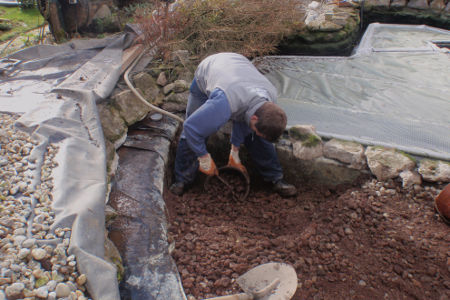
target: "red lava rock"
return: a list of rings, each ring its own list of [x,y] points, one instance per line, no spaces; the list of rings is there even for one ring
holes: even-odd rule
[[[172,253],[179,269],[186,294],[198,299],[242,292],[235,279],[255,266],[271,261],[285,262],[295,267],[300,285],[293,299],[438,299],[449,295],[450,272],[449,227],[434,213],[433,198],[426,188],[415,191],[403,191],[400,183],[390,183],[397,194],[387,194],[378,198],[376,189],[356,187],[349,187],[327,192],[314,186],[301,185],[297,197],[286,200],[270,192],[268,187],[254,185],[246,201],[236,201],[227,196],[221,198],[204,192],[202,186],[194,187],[180,198],[168,193],[166,199],[171,225],[169,234],[175,242],[176,248]]]

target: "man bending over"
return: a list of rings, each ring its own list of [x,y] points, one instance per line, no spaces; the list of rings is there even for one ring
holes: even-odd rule
[[[205,58],[198,66],[190,90],[186,112],[186,118],[176,153],[175,164],[175,181],[169,189],[173,194],[180,195],[184,192],[187,185],[193,182],[198,170],[210,176],[218,174],[216,166],[206,148],[206,139],[221,128],[227,121],[232,120],[231,148],[228,164],[247,173],[239,158],[239,148],[244,143],[256,167],[257,172],[263,176],[264,180],[271,183],[274,191],[285,197],[297,194],[296,187],[283,181],[283,172],[273,143],[280,137],[286,127],[287,119],[285,112],[276,104],[277,91],[267,78],[262,75],[248,59],[241,55],[234,53],[218,53]]]

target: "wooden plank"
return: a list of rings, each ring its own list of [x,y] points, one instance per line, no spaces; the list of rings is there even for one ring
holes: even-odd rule
[[[137,56],[144,50],[144,45],[142,44],[135,44],[125,50],[122,57],[122,61],[121,74],[123,74],[126,70],[132,63]]]

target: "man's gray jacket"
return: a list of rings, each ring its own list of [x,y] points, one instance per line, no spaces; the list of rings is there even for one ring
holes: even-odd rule
[[[266,101],[276,102],[277,93],[276,89],[265,76],[263,76],[247,58],[239,54],[233,53],[218,53],[210,56],[204,59],[199,65],[195,73],[195,77],[199,89],[209,97],[212,92],[217,88],[221,89],[225,94],[228,100],[231,111],[231,118],[233,121],[242,122],[249,124],[250,118],[261,105]]]

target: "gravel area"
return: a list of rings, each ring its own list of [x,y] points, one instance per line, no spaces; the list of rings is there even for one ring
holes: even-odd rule
[[[71,234],[71,228],[51,228],[54,221],[54,213],[51,208],[53,183],[52,171],[57,165],[54,158],[58,151],[58,147],[51,144],[47,146],[44,157],[33,155],[38,143],[27,134],[14,128],[14,122],[21,116],[0,113],[0,240],[0,300],[7,299],[88,299],[85,287],[86,275],[77,273],[77,265],[76,258],[67,252]]]
[[[431,299],[448,300],[450,296],[450,227],[443,222],[434,210],[433,201],[443,187],[438,185],[430,186],[417,186],[409,190],[402,189],[401,184],[393,181],[385,182],[370,179],[357,185],[333,190],[306,184],[300,187],[298,196],[288,199],[281,198],[262,185],[253,184],[247,201],[235,201],[219,194],[204,193],[201,186],[196,186],[179,198],[168,192],[166,197],[171,225],[170,236],[175,245],[172,255],[176,261],[186,293],[191,300],[242,292],[235,281],[237,277],[253,267],[270,261],[290,263],[295,269],[298,277],[298,289],[293,299]]]

